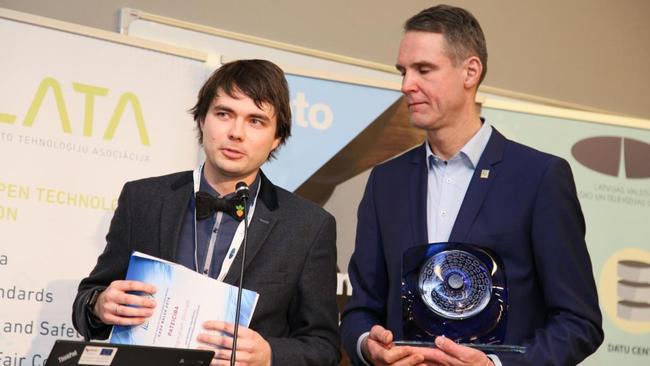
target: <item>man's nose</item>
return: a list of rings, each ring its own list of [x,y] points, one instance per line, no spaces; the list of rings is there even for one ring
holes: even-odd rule
[[[245,135],[245,122],[243,118],[236,118],[234,122],[232,124],[229,130],[229,137],[232,139],[242,139]]]
[[[417,90],[417,85],[415,81],[415,78],[410,73],[406,72],[403,76],[402,79],[401,92],[404,94],[409,94]]]

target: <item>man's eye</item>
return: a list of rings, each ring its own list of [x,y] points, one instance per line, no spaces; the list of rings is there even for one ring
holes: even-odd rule
[[[432,70],[429,68],[419,68],[418,71],[421,74],[426,74]]]

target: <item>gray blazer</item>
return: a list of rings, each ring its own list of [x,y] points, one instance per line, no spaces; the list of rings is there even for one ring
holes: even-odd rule
[[[262,173],[258,202],[250,224],[243,287],[258,292],[260,296],[250,327],[262,335],[271,345],[274,365],[336,365],[340,360],[337,305],[336,299],[336,226],[334,218],[321,208],[274,185]],[[90,275],[81,281],[73,307],[73,322],[76,328],[85,338],[105,339],[110,335],[111,326],[94,324],[84,304],[94,289],[105,289],[112,281],[125,278],[131,252],[135,250],[174,262],[183,219],[193,193],[192,172],[188,171],[130,182],[124,185],[106,238],[107,244]],[[238,284],[241,262],[241,251],[236,257],[224,281],[231,284]]]

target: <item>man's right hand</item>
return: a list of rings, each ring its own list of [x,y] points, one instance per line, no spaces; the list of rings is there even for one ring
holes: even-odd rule
[[[155,300],[147,295],[155,294],[156,290],[154,286],[138,281],[132,281],[118,280],[113,282],[99,295],[93,310],[94,315],[103,323],[109,325],[139,325],[145,322],[146,319],[151,316],[156,305]],[[128,292],[140,292],[145,295],[136,295]]]
[[[403,346],[395,346],[393,343],[393,333],[379,325],[375,325],[371,329],[368,336],[362,341],[361,350],[365,359],[376,366],[392,365],[399,366],[424,365],[424,356],[416,352],[413,347]]]

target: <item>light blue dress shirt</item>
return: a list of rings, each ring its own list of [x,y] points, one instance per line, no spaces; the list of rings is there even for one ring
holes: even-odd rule
[[[426,150],[428,166],[427,209],[427,231],[429,243],[444,242],[448,241],[462,203],[470,182],[480,158],[488,142],[492,132],[492,128],[487,122],[483,121],[482,127],[451,159],[445,161],[433,153],[428,142]],[[499,359],[496,355],[490,354],[488,356],[496,366],[502,366]]]
[[[428,168],[427,207],[427,231],[429,243],[442,242],[448,241],[460,208],[475,169],[492,133],[492,127],[484,121],[482,126],[476,134],[449,160],[445,161],[433,153],[428,143],[426,145]]]

